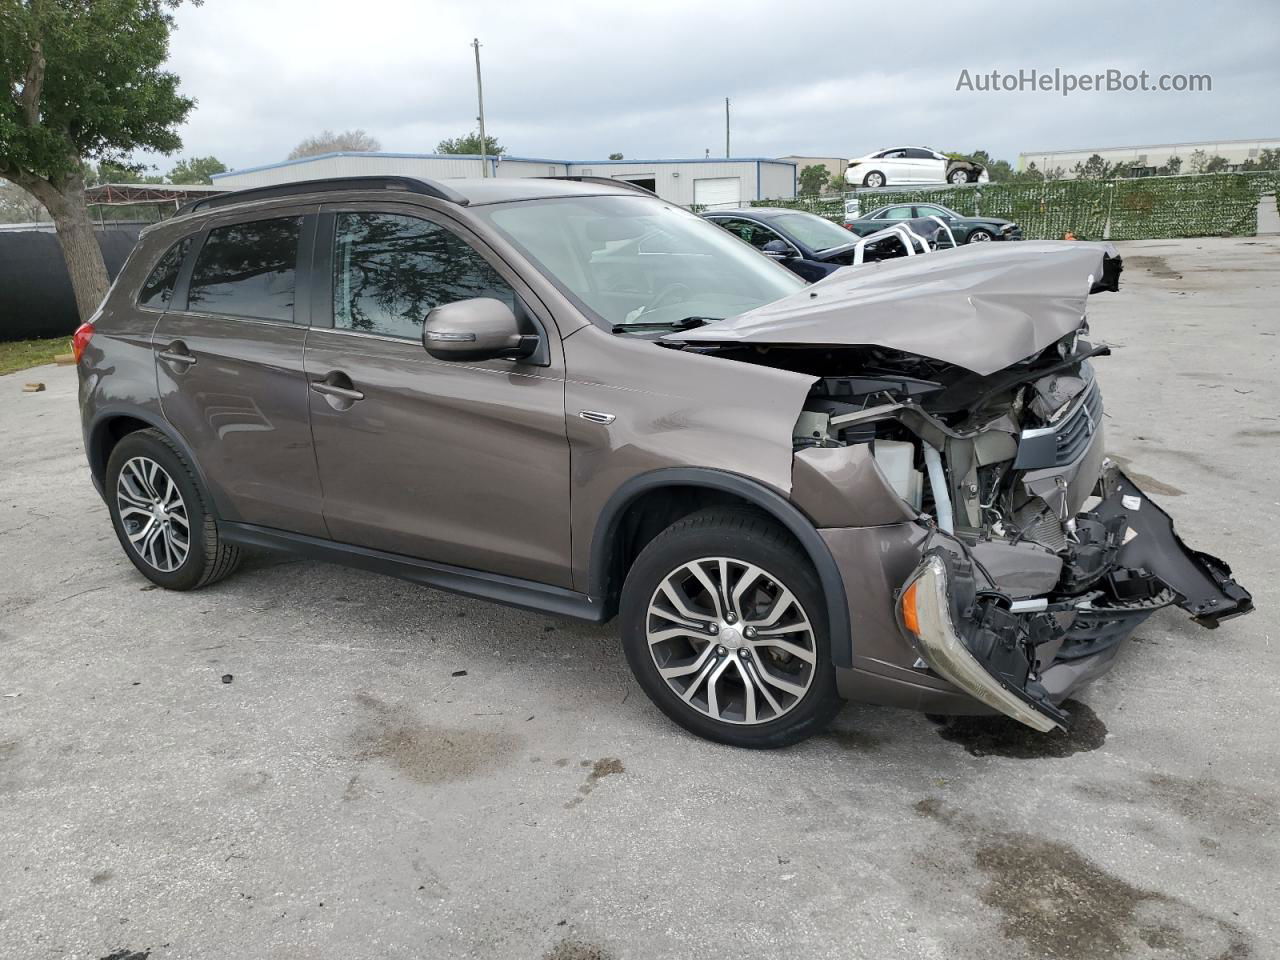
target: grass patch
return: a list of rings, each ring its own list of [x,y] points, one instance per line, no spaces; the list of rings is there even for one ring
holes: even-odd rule
[[[33,339],[5,342],[0,342],[0,375],[8,374],[31,367],[52,363],[56,355],[71,353],[70,336],[43,339]]]

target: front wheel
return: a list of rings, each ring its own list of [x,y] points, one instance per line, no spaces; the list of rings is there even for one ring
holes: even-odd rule
[[[877,171],[873,171],[866,174],[863,180],[863,185],[867,187],[871,187],[875,188],[882,187],[886,184],[886,180],[885,175]]]
[[[972,231],[966,243],[991,242],[994,238],[993,234],[984,229],[979,228]]]
[[[759,514],[731,509],[708,509],[677,522],[649,543],[635,562],[624,585],[620,612],[625,653],[634,675],[646,694],[670,719],[699,736],[730,745],[754,748],[775,748],[793,744],[823,730],[839,708],[822,592],[809,560],[780,527]]]

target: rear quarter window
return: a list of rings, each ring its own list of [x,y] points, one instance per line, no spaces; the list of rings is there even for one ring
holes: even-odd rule
[[[294,321],[295,280],[302,217],[287,217],[220,226],[211,229],[196,258],[188,295],[188,310],[238,317],[289,322]]]
[[[162,257],[142,285],[138,293],[137,302],[140,306],[162,309],[168,305],[171,299],[182,264],[190,247],[190,238],[184,238],[171,246]]]

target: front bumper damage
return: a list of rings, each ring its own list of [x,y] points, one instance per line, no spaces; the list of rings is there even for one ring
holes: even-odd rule
[[[1001,586],[1002,577],[992,575],[975,550],[957,538],[935,534],[922,543],[923,556],[896,596],[897,623],[929,669],[983,704],[1042,732],[1065,725],[1066,715],[1057,705],[1068,691],[1108,666],[1119,643],[1156,610],[1175,604],[1192,614],[1194,622],[1213,629],[1223,620],[1249,612],[1253,605],[1249,592],[1235,581],[1226,562],[1187,547],[1174,531],[1171,519],[1114,465],[1105,461],[1094,500],[1072,522],[1072,544],[1056,587],[1046,595],[1014,597]]]

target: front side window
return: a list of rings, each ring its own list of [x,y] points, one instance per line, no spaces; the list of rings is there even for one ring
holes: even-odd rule
[[[856,238],[852,236],[848,230],[822,217],[802,212],[778,214],[771,219],[774,223],[811,249],[817,251],[823,251],[857,242]]]
[[[884,220],[907,220],[913,218],[912,206],[897,206],[888,208],[881,213],[876,215],[875,219]]]
[[[484,218],[520,250],[591,318],[607,327],[677,325],[692,318],[705,321],[729,317],[796,292],[806,284],[789,271],[745,246],[719,226],[653,197],[608,195],[558,198],[472,208],[476,216]]]
[[[466,242],[443,226],[414,217],[381,213],[339,213],[336,217],[334,292],[334,328],[418,339],[426,315],[434,306],[480,297],[499,299],[516,310],[516,295],[495,269]]]
[[[172,296],[180,269],[190,245],[190,238],[184,238],[173,245],[161,258],[140,289],[137,301],[139,305],[162,309],[167,306]]]
[[[241,223],[213,228],[197,256],[190,285],[188,310],[248,318],[290,322],[294,320],[295,283],[298,246],[302,217],[289,217]]]

